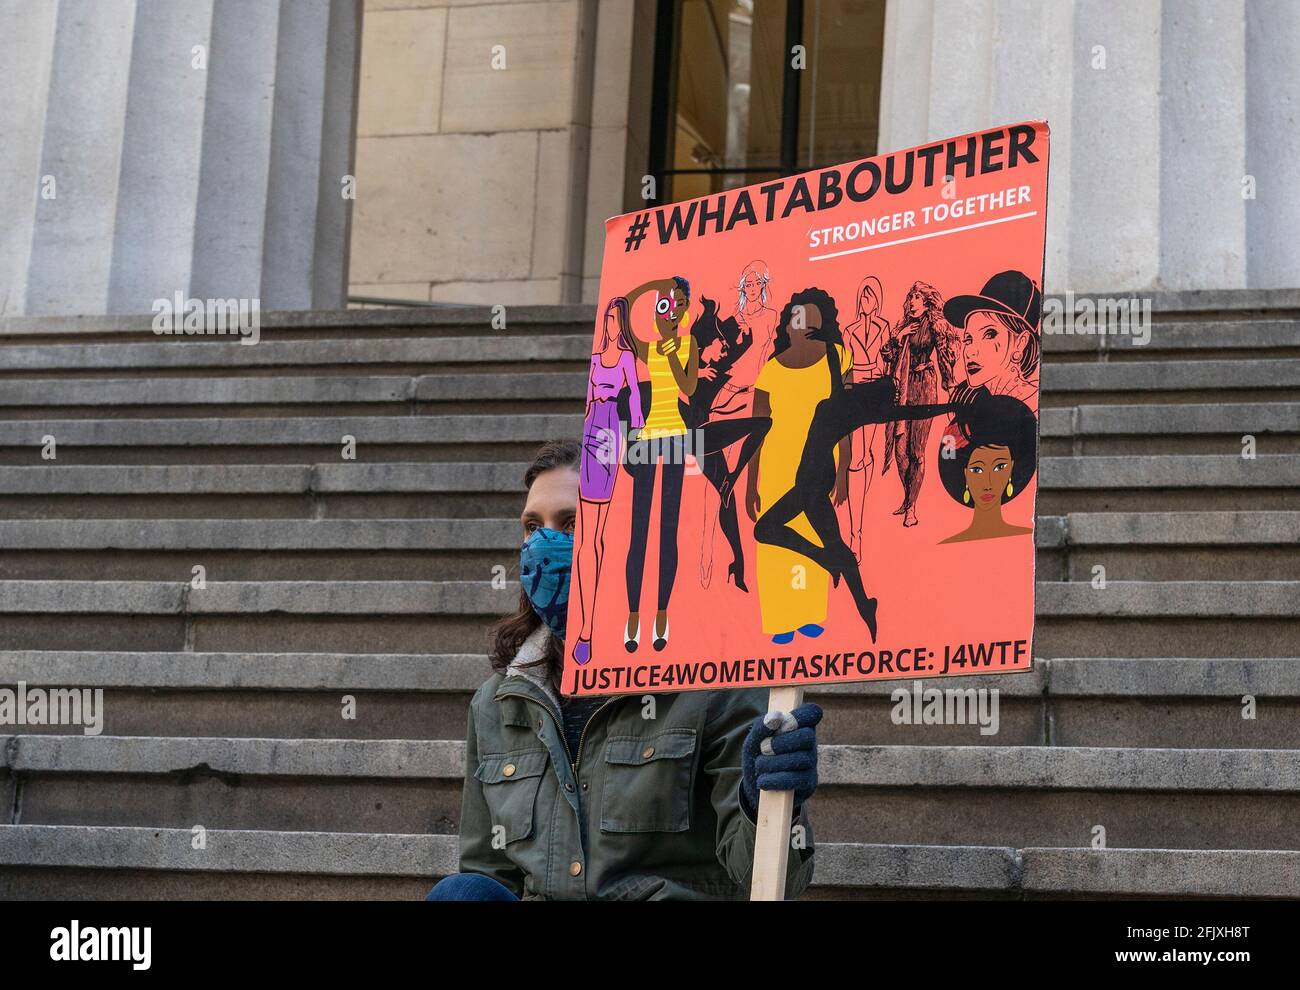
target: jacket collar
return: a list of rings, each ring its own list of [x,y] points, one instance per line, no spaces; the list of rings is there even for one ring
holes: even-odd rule
[[[504,678],[496,693],[497,698],[520,687],[536,689],[558,712],[560,708],[559,695],[554,685],[549,682],[545,665],[532,665],[545,656],[552,633],[545,624],[541,624],[524,642],[508,667]]]

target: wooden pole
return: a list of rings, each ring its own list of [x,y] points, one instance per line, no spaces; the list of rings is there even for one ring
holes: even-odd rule
[[[751,889],[751,901],[776,901],[784,899],[784,895],[791,838],[794,791],[760,790]],[[803,690],[800,686],[771,688],[769,695],[768,711],[791,712],[802,703]]]

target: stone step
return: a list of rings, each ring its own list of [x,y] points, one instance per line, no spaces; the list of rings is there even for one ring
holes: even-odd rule
[[[273,375],[309,371],[312,375],[331,374],[355,376],[361,371],[375,375],[423,373],[435,365],[481,366],[499,371],[583,370],[591,356],[591,334],[518,335],[410,338],[373,336],[356,339],[271,341],[249,346],[229,338],[201,343],[179,338],[142,343],[15,345],[4,348],[0,379],[51,378],[50,372],[59,372],[58,377],[119,378],[124,370],[162,375],[207,377],[212,374]]]
[[[458,821],[463,770],[463,743],[455,740],[167,738],[34,734],[6,737],[4,766],[10,779],[19,781],[21,820],[27,824],[77,824],[221,828],[426,833],[454,833]]]
[[[1094,826],[1104,826],[1106,844],[1131,848],[1300,849],[1292,822],[1300,806],[1300,750],[1139,749],[1114,747],[850,746],[828,744],[819,747],[819,791],[810,809],[821,841],[851,842],[867,834],[884,842],[935,845],[1088,845]],[[295,831],[449,832],[457,829],[464,764],[463,744],[454,740],[162,738],[32,734],[3,738],[4,769],[21,783],[21,823],[224,828],[273,828]],[[962,816],[942,814],[959,802]]]
[[[508,613],[517,602],[517,585],[508,582],[498,589],[489,581],[263,582],[208,582],[202,591],[178,582],[68,580],[64,581],[0,581],[0,605],[9,649],[66,649],[157,650],[401,653],[414,652],[468,652],[481,647],[486,619]],[[1238,582],[1230,581],[1141,582],[1107,581],[1104,590],[1083,582],[1040,582],[1037,587],[1035,652],[1041,656],[1112,656],[1116,642],[1126,643],[1124,652],[1150,656],[1300,656],[1300,583],[1281,581]]]
[[[1214,359],[1192,361],[1178,360],[1056,363],[1043,365],[1041,380],[1044,404],[1073,405],[1083,401],[1094,403],[1140,401],[1159,404],[1214,401],[1295,401],[1300,395],[1300,358],[1256,357],[1233,360]]]
[[[1269,356],[1295,356],[1300,349],[1300,319],[1271,318],[1281,314],[1266,314],[1263,318],[1201,319],[1155,313],[1148,332],[1120,332],[1123,328],[1118,324],[1108,327],[1106,333],[1048,332],[1043,335],[1043,349],[1048,361],[1069,359],[1115,361],[1148,360],[1155,356],[1178,355],[1185,357],[1234,356],[1253,351],[1267,351]]]
[[[1032,745],[1300,749],[1300,658],[1198,658],[1060,658],[1036,661],[1034,670],[1013,675],[894,681],[808,687],[806,695],[826,708],[819,738],[830,744],[1027,746]],[[219,736],[243,738],[463,739],[469,698],[491,671],[484,655],[269,654],[0,651],[0,686],[100,688],[107,692],[102,733],[117,736]],[[975,709],[945,725],[900,720],[914,712],[912,694],[928,689],[997,692],[997,732],[985,734]],[[61,726],[23,726],[22,732],[62,734]],[[341,718],[344,696],[355,698],[355,719]],[[1253,712],[1242,703],[1247,696],[1255,700]]]
[[[501,567],[517,572],[517,556],[522,537],[518,519],[230,519],[191,520],[161,519],[0,521],[0,579],[73,579],[97,572],[107,551],[113,555],[115,577],[124,580],[164,581],[191,578],[195,566],[201,564],[209,581],[267,581],[284,580],[399,581],[415,575],[432,580],[474,580],[492,576]]]
[[[73,378],[82,381],[120,379],[125,371],[149,373],[151,377],[210,377],[214,369],[226,375],[283,377],[293,375],[357,377],[359,371],[378,376],[424,373],[436,365],[499,372],[583,371],[590,356],[589,334],[533,336],[516,335],[419,338],[370,337],[358,339],[273,341],[247,346],[231,340],[203,344],[180,340],[141,343],[25,345],[6,346],[0,380]],[[1045,361],[1041,377],[1045,404],[1072,405],[1081,402],[1294,401],[1300,393],[1300,357],[1259,356],[1263,351],[1242,350],[1232,357],[1183,360],[1176,356],[1155,361]]]
[[[1297,347],[1299,335],[1294,302],[1278,305],[1276,293],[1259,304],[1246,307],[1225,298],[1222,305],[1163,308],[1167,293],[1153,295],[1150,334],[1134,333],[1106,319],[1104,311],[1096,323],[1096,332],[1045,332],[1043,349],[1050,356],[1118,359],[1161,351],[1196,353],[1266,348],[1273,352]],[[587,305],[508,306],[503,314],[485,306],[353,309],[341,312],[267,312],[259,314],[261,338],[266,341],[411,336],[534,335],[590,333],[596,319],[595,307]],[[176,339],[154,333],[151,318],[135,316],[83,316],[75,317],[11,317],[0,319],[0,345],[71,342],[147,342]],[[181,336],[184,341],[226,343],[231,338],[218,335]]]
[[[54,438],[59,463],[130,463],[135,464],[296,462],[341,459],[343,436],[355,437],[356,460],[367,462],[390,460],[524,460],[542,440],[580,435],[582,415],[571,412],[471,413],[460,415],[371,415],[124,418],[12,419],[0,422],[0,458],[13,465],[39,464],[49,436]],[[1244,437],[1253,437],[1255,457],[1290,455],[1300,448],[1300,403],[1180,406],[1178,415],[1170,416],[1164,407],[1122,406],[1087,406],[1045,410],[1042,425],[1043,456],[1235,456],[1243,459]]]
[[[0,685],[67,686],[105,689],[108,700],[104,713],[103,733],[121,736],[173,736],[190,734],[244,738],[463,738],[470,696],[492,671],[484,654],[412,655],[340,654],[231,654],[179,652],[118,653],[90,652],[75,653],[11,651],[0,653]],[[356,699],[355,719],[342,719],[343,696]],[[59,726],[24,726],[24,732],[58,732]]]
[[[1041,418],[1041,453],[1045,456],[1078,455],[1121,455],[1216,454],[1241,456],[1246,436],[1254,438],[1255,454],[1293,454],[1300,450],[1300,403],[1271,403],[1189,404],[1173,407],[1158,405],[1084,405],[1044,409]]]
[[[338,453],[337,438],[325,446],[325,427],[304,425],[295,437],[323,441],[313,446],[270,445],[255,448],[220,445],[221,434],[205,425],[188,438],[212,441],[212,446],[136,448],[125,446],[60,447],[58,464],[40,463],[38,447],[13,447],[0,455],[18,464],[0,465],[0,518],[80,515],[138,517],[334,515],[412,517],[481,511],[514,515],[525,463],[367,461],[367,457],[494,456],[511,447],[472,443],[420,446],[421,438],[488,437],[487,422],[466,416],[467,423],[448,432],[426,419],[392,420],[407,424],[383,435],[412,442],[372,444],[361,433],[356,462],[300,463]],[[1263,453],[1251,459],[1232,454],[1099,455],[1083,458],[1045,457],[1040,475],[1039,513],[1056,514],[1076,510],[1296,509],[1300,504],[1293,489],[1300,474],[1295,456]],[[116,422],[100,437],[83,421],[77,439],[118,441],[128,423]],[[257,460],[298,460],[294,463],[213,465],[221,460]],[[553,417],[530,417],[538,435],[547,435]],[[536,441],[519,442],[515,457],[532,452]],[[246,420],[238,432],[245,437],[256,432]],[[39,428],[29,436],[16,424],[23,439],[39,441]],[[483,495],[471,501],[448,496],[454,493]],[[110,461],[114,466],[76,463],[85,459]],[[337,423],[337,428],[357,430],[357,421]],[[148,462],[194,458],[195,464]],[[283,432],[268,439],[292,443]]]
[[[582,427],[582,415],[541,415],[505,416],[437,416],[156,419],[120,419],[20,420],[0,421],[0,459],[16,466],[40,463],[49,436],[55,439],[57,460],[66,464],[281,463],[329,460],[341,465],[358,462],[470,460],[516,460],[531,457],[540,443],[556,437],[578,437]],[[354,461],[343,461],[344,437],[353,437]]]
[[[455,836],[207,829],[204,847],[196,850],[192,829],[0,824],[0,863],[12,864],[0,874],[0,897],[39,897],[73,899],[420,899],[434,880],[457,870],[458,857]],[[1300,854],[1291,851],[1046,848],[819,843],[813,882],[806,899],[968,894],[1012,898],[1163,896],[1257,898],[1300,896]]]
[[[456,462],[374,464],[345,462],[341,463],[266,465],[82,465],[0,466],[0,518],[205,518],[304,517],[433,518],[451,515],[518,516],[526,463]]]
[[[202,564],[210,581],[293,580],[404,580],[414,573],[435,580],[476,580],[504,565],[509,571],[522,537],[517,519],[227,519],[141,519],[0,520],[0,580],[72,580],[95,572],[105,552],[113,552],[115,577],[125,580],[176,580],[190,576],[194,565]],[[1183,580],[1226,571],[1238,580],[1300,580],[1300,512],[1077,513],[1067,517],[1039,517],[1036,536],[1040,580],[1091,580],[1097,565],[1113,580]]]
[[[1300,746],[1300,662],[1287,658],[1170,658],[1062,657],[1036,660],[1033,671],[1009,675],[880,682],[810,688],[807,695],[827,710],[818,736],[828,743],[885,745],[1066,746],[1114,746],[1165,749],[1292,749]],[[979,696],[964,695],[967,709],[954,708],[950,724],[916,724],[917,694],[923,706],[929,690],[997,692],[997,733],[989,734],[980,724]],[[1243,702],[1248,696],[1255,703],[1249,710]],[[991,696],[983,700],[987,717]]]
[[[1300,459],[1286,455],[1261,455],[1252,459],[1228,455],[1173,455],[1062,457],[1045,457],[1041,464],[1037,513],[1058,516],[1075,512],[1262,510],[1294,510],[1300,507]]]
[[[513,517],[519,512],[526,462],[423,462],[285,464],[101,465],[51,464],[0,467],[0,518],[287,518],[427,518],[451,515]],[[1252,460],[1232,455],[1186,455],[1047,457],[1041,463],[1037,512],[1042,517],[1078,512],[1233,511],[1300,510],[1300,460],[1292,456],[1263,454]]]
[[[1178,581],[1226,574],[1240,580],[1300,580],[1300,556],[1294,549],[1300,542],[1300,512],[1225,511],[1221,512],[1158,512],[1072,513],[1064,517],[1039,516],[1035,536],[1038,547],[1038,578],[1090,582],[1100,565],[1109,580]]]
[[[110,411],[114,418],[193,417],[198,410],[213,417],[231,417],[317,415],[326,407],[331,416],[352,415],[364,416],[473,411],[479,413],[581,412],[586,383],[582,372],[525,372],[505,375],[488,371],[471,374],[438,374],[407,376],[362,375],[358,376],[200,378],[26,379],[0,380],[0,405],[10,418],[100,418]]]
[[[544,335],[584,333],[590,338],[595,319],[595,307],[588,305],[522,305],[506,307],[502,313],[486,306],[449,306],[297,311],[268,311],[259,313],[260,337],[266,341],[382,338],[408,336],[471,336]],[[82,316],[0,317],[0,345],[104,342],[183,342],[229,344],[230,335],[159,335],[153,331],[152,318],[135,315],[86,315]]]
[[[489,368],[479,372],[400,375],[263,376],[182,378],[172,377],[0,379],[0,405],[11,417],[32,418],[61,415],[92,417],[111,409],[115,417],[192,416],[196,406],[215,416],[314,414],[326,404],[335,415],[405,415],[413,412],[500,411],[526,412],[540,403],[550,403],[557,411],[580,412],[586,384],[582,371],[526,371],[509,374]],[[1296,433],[1299,406],[1294,403],[1237,403],[1225,414],[1221,404],[1196,405],[1179,396],[1176,411],[1165,408],[1169,403],[1149,404],[1150,391],[1143,386],[1143,404],[1108,405],[1094,396],[1072,396],[1084,371],[1104,379],[1113,367],[1120,377],[1142,369],[1167,387],[1185,365],[1197,369],[1201,363],[1072,365],[1046,369],[1043,436],[1106,434],[1277,432]],[[1055,387],[1055,377],[1071,387],[1069,392]],[[1084,412],[1070,413],[1077,401]]]
[[[1138,848],[1188,848],[1288,849],[1298,844],[1291,819],[1300,806],[1300,750],[1214,750],[1096,747],[826,746],[819,758],[819,789],[813,805],[815,826],[822,841],[855,841],[865,835],[886,843],[1058,846],[1086,846],[1097,837],[1110,846]]]

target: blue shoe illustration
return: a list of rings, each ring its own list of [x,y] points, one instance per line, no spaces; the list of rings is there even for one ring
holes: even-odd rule
[[[772,636],[772,642],[778,645],[787,645],[793,641],[795,634],[794,632],[784,632]]]
[[[797,631],[801,634],[810,638],[818,638],[824,631],[824,627],[814,623],[810,623],[799,627]]]

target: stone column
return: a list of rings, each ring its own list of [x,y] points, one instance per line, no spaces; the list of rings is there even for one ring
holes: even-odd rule
[[[1246,172],[1254,179],[1256,199],[1246,201],[1247,268],[1251,288],[1286,288],[1300,286],[1300,196],[1297,179],[1300,174],[1300,5],[1290,0],[1247,0],[1246,9]]]
[[[181,292],[191,297],[258,298],[262,309],[342,308],[346,302],[347,250],[351,201],[342,197],[343,176],[351,173],[361,19],[361,0],[61,0],[38,4],[0,0],[0,84],[21,97],[0,107],[0,131],[17,136],[0,153],[6,181],[3,206],[16,223],[5,230],[0,268],[0,314],[148,313],[155,299]]]
[[[890,150],[1021,119],[1047,118],[1052,130],[1046,289],[1082,292],[1300,286],[1300,186],[1293,178],[1300,155],[1300,5],[1288,0],[1052,0],[891,0],[887,11],[880,149]],[[1243,182],[1249,174],[1256,184],[1257,199],[1242,197]]]
[[[1246,172],[1246,52],[1244,0],[1198,0],[1194,3],[1165,3],[1162,8],[1160,110],[1161,149],[1160,278],[1162,287],[1174,290],[1247,286],[1246,204],[1241,191]]]
[[[0,211],[5,222],[0,223],[0,316],[25,313],[28,273],[38,197],[49,192],[49,182],[42,182],[41,155],[45,102],[50,84],[51,61],[56,9],[54,4],[28,4],[13,0],[0,0],[0,91],[6,95],[0,102]]]
[[[1121,0],[1077,0],[1069,57],[1073,89],[1066,107],[1074,139],[1071,156],[1054,159],[1049,181],[1049,200],[1059,186],[1070,186],[1069,212],[1060,217],[1049,210],[1049,226],[1064,223],[1069,246],[1065,277],[1046,280],[1046,291],[1112,292],[1160,287],[1161,192],[1161,3],[1153,2],[1126,3]]]

